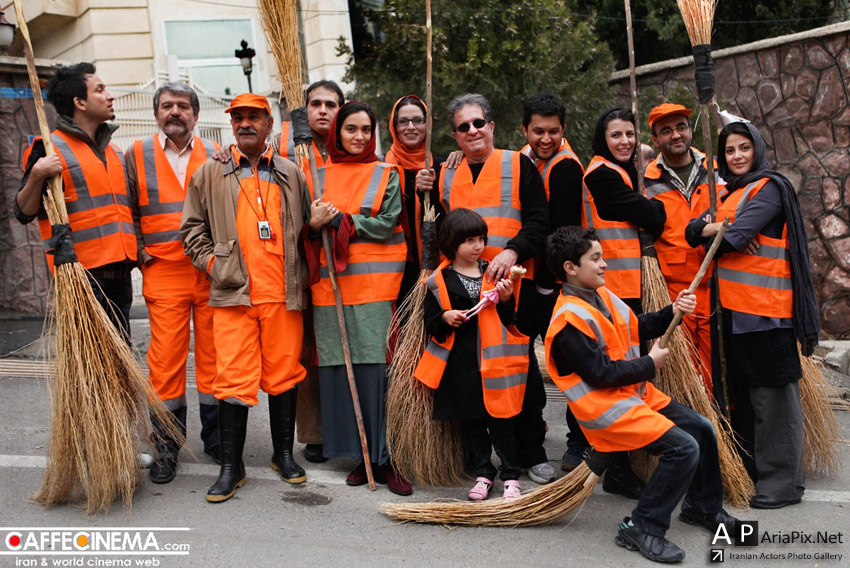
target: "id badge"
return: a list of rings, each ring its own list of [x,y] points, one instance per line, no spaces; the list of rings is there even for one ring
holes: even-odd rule
[[[258,221],[258,226],[259,238],[262,240],[271,240],[271,230],[270,225],[268,221]]]

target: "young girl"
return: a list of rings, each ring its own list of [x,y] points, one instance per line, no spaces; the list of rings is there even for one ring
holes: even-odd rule
[[[501,460],[500,477],[503,482],[505,500],[520,497],[519,467],[513,417],[519,413],[522,406],[528,369],[528,337],[520,333],[514,325],[515,308],[514,285],[510,279],[502,279],[494,285],[483,278],[487,265],[480,257],[487,243],[487,224],[476,212],[460,208],[452,211],[444,220],[438,236],[439,249],[447,258],[425,282],[429,290],[425,305],[425,323],[432,340],[414,374],[420,381],[435,389],[433,419],[462,422],[468,453],[469,466],[477,477],[475,486],[467,493],[471,500],[487,499],[496,471],[490,459],[492,447]]]

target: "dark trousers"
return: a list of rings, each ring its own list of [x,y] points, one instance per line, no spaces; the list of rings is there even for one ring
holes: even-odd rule
[[[119,262],[88,270],[88,279],[97,300],[104,309],[110,320],[117,329],[123,333],[129,345],[130,342],[130,310],[133,298],[131,276],[132,264],[125,262]]]
[[[518,479],[520,475],[520,469],[518,465],[517,438],[515,434],[515,424],[513,419],[502,419],[489,416],[474,420],[462,422],[463,434],[467,448],[468,467],[476,477],[484,477],[491,480],[495,478],[497,471],[491,460],[492,449],[494,449],[501,462],[499,470],[501,481]]]
[[[721,511],[723,492],[716,438],[712,424],[705,417],[675,401],[671,401],[669,405],[658,412],[676,424],[657,440],[642,448],[651,454],[660,457],[658,465],[641,494],[637,505],[632,513],[632,520],[642,531],[655,536],[664,536],[669,527],[672,512],[684,495],[691,506],[705,513],[713,513]]]
[[[514,421],[518,448],[519,448],[518,461],[520,467],[529,468],[541,463],[548,461],[543,445],[546,432],[546,424],[543,418],[542,411],[546,403],[546,396],[542,377],[532,343],[529,348],[529,369],[522,408],[519,414],[510,420]]]

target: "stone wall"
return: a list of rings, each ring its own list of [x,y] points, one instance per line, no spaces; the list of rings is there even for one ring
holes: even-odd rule
[[[29,136],[40,134],[32,98],[18,91],[14,92],[8,89],[30,89],[27,71],[22,59],[0,56],[0,142],[0,226],[0,308],[12,309],[27,313],[44,313],[47,307],[51,281],[41,243],[37,224],[22,225],[14,218],[13,203],[22,178],[21,162],[22,156],[29,143]],[[38,70],[42,78],[51,76],[53,67],[49,62],[39,61]],[[52,125],[53,109],[48,104],[48,117]]]
[[[850,93],[850,23],[846,22],[805,32],[714,52],[716,96],[722,108],[751,121],[759,128],[768,147],[768,158],[776,169],[788,177],[797,189],[808,233],[813,277],[821,306],[822,336],[850,338]],[[681,58],[636,69],[638,91],[656,90],[658,103],[685,84],[693,91],[693,58]],[[617,103],[626,107],[630,101],[628,72],[619,71],[612,78],[619,88]]]

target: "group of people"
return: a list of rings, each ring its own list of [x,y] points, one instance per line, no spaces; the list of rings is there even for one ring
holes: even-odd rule
[[[385,402],[389,356],[387,333],[397,305],[417,286],[427,287],[423,318],[431,339],[414,376],[434,390],[433,419],[462,422],[469,471],[477,478],[468,498],[486,500],[498,472],[505,500],[519,497],[522,469],[538,484],[557,479],[543,448],[545,391],[532,343],[544,337],[548,373],[567,398],[569,435],[560,468],[570,472],[594,449],[609,458],[602,489],[638,500],[633,512],[619,525],[617,543],[654,561],[677,562],[685,553],[665,537],[675,505],[684,498],[679,519],[712,530],[736,522],[723,508],[716,439],[710,421],[658,391],[650,382],[670,353],[645,341],[661,334],[680,311],[706,391],[729,410],[757,491],[751,506],[775,509],[800,502],[804,489],[799,344],[809,355],[819,328],[802,221],[793,186],[767,164],[762,136],[750,123],[734,122],[721,130],[717,161],[718,215],[709,215],[708,157],[691,146],[690,110],[678,104],[658,104],[647,117],[657,152],[638,186],[634,114],[623,108],[608,109],[598,120],[586,169],[564,136],[565,106],[547,91],[527,100],[521,128],[529,143],[518,152],[494,147],[495,120],[485,96],[469,93],[453,99],[446,110],[459,151],[447,161],[425,157],[426,107],[414,94],[398,99],[390,117],[391,149],[381,160],[376,154],[376,115],[366,103],[348,101],[333,81],[314,82],[306,91],[306,111],[318,175],[315,183],[308,165],[294,163],[297,136],[287,121],[272,140],[274,120],[267,98],[249,93],[236,96],[227,107],[236,143],[225,149],[192,134],[200,112],[196,93],[181,83],[166,83],[156,91],[153,107],[160,132],[136,142],[125,153],[110,142],[113,99],[90,63],[59,68],[47,88],[58,115],[51,157],[38,139],[28,148],[14,212],[23,224],[38,218],[49,263],[52,231],[39,202],[47,178],[62,175],[75,251],[108,314],[129,339],[130,269],[140,265],[153,336],[147,356],[151,383],[186,433],[186,368],[191,322],[204,449],[222,468],[206,499],[225,502],[247,481],[242,458],[249,412],[261,388],[268,396],[273,468],[289,483],[303,483],[307,476],[293,454],[296,429],[308,462],[343,457],[361,460],[345,479],[349,486],[368,483],[347,376],[346,357],[352,366],[374,478],[402,496],[413,490],[394,467],[386,442]],[[640,253],[652,240],[674,304],[658,313],[642,313]],[[150,481],[168,484],[176,475],[180,444],[159,427]],[[724,217],[731,221],[718,250],[713,289],[705,282],[692,294],[687,289]],[[661,458],[646,486],[631,471],[626,453],[638,448]],[[422,203],[426,193],[438,211],[438,243],[422,242]],[[419,283],[423,247],[438,246],[444,262]],[[331,275],[336,275],[350,349],[343,349]],[[718,338],[725,347],[726,381],[719,381]],[[719,339],[715,319],[719,306],[724,311]],[[490,459],[493,448],[500,459],[498,471]]]

